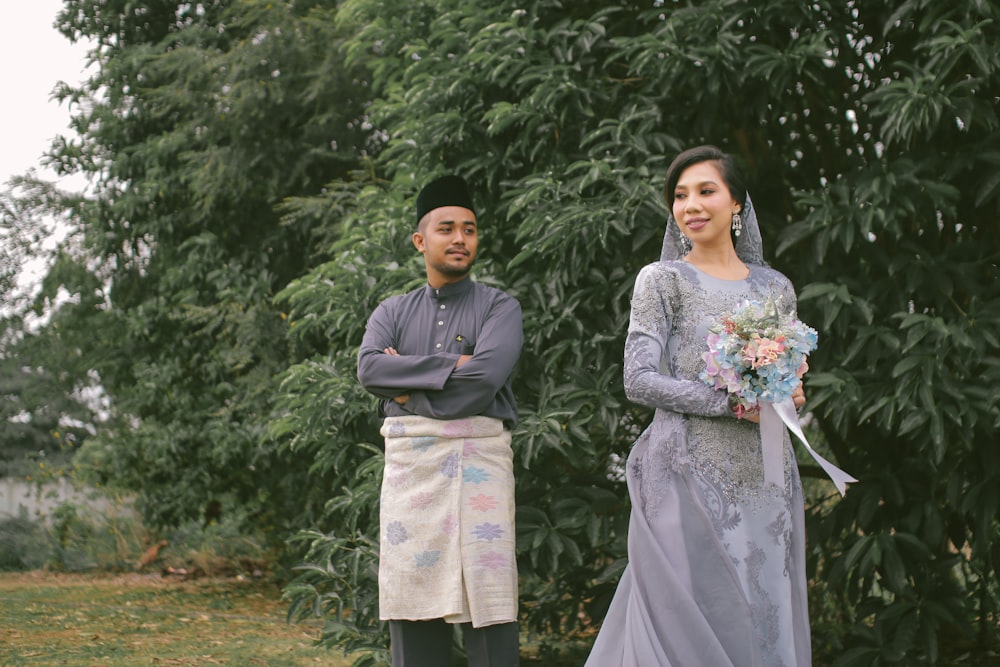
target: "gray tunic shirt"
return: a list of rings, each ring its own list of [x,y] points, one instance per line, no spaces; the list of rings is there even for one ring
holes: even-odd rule
[[[479,416],[500,418],[508,428],[517,423],[517,410],[511,386],[511,377],[518,358],[523,338],[521,309],[517,299],[502,291],[467,279],[436,289],[428,285],[407,294],[388,298],[377,307],[369,319],[358,357],[358,377],[364,388],[381,399],[380,411],[383,416],[417,415],[442,420]],[[459,368],[454,365],[461,354],[473,354],[472,358]],[[410,395],[405,405],[400,405],[391,399],[404,394]],[[397,349],[399,356],[384,354],[386,347]]]

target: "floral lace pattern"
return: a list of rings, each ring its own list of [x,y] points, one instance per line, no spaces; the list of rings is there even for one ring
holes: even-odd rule
[[[633,511],[629,532],[629,566],[588,661],[587,667],[707,664],[785,666],[810,664],[808,615],[805,601],[804,526],[801,487],[789,437],[785,443],[786,488],[764,485],[759,426],[736,419],[728,407],[727,396],[697,380],[703,367],[708,325],[743,299],[777,298],[784,308],[794,308],[795,298],[791,283],[778,271],[754,264],[745,280],[718,280],[684,261],[663,261],[643,268],[636,280],[624,361],[625,390],[630,400],[655,409],[653,420],[632,449],[627,468]]]

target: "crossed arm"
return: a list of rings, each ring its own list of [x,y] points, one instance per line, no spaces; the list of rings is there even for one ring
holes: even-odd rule
[[[518,359],[522,342],[522,323],[520,306],[514,298],[508,298],[494,304],[479,330],[474,354],[441,353],[428,355],[399,353],[396,339],[393,314],[383,306],[378,307],[369,321],[359,354],[358,377],[365,389],[380,398],[393,400],[413,414],[440,419],[453,419],[479,414],[493,401],[512,373]]]

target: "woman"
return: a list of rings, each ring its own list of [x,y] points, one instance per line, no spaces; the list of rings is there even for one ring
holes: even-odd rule
[[[806,591],[803,500],[800,481],[788,434],[784,434],[785,485],[764,485],[759,420],[754,414],[735,415],[725,392],[711,388],[697,378],[705,363],[707,327],[743,300],[774,297],[784,309],[795,309],[795,294],[789,279],[763,263],[761,237],[744,182],[732,157],[709,145],[681,152],[668,169],[664,194],[671,209],[660,262],[645,266],[636,277],[625,349],[624,380],[629,400],[656,409],[652,423],[635,443],[626,466],[632,509],[628,543],[629,561],[586,667],[679,667],[772,666],[801,667],[811,663]],[[800,388],[793,400],[797,408],[805,400]]]

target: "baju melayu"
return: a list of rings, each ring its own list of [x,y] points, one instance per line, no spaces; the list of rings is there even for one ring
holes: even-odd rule
[[[390,621],[395,665],[407,627],[396,621],[434,621],[502,632],[516,659],[517,578],[515,551],[513,469],[510,430],[518,418],[510,384],[522,343],[521,309],[516,299],[502,291],[467,279],[439,288],[425,287],[383,301],[370,317],[358,357],[358,377],[365,389],[379,397],[385,441],[385,467],[381,492],[379,590],[380,618]],[[411,646],[430,636],[425,627],[414,633]],[[471,660],[477,639],[465,633]],[[458,369],[455,364],[461,354],[473,356]],[[391,399],[405,394],[409,397],[402,406]],[[399,355],[384,354],[391,346]]]

